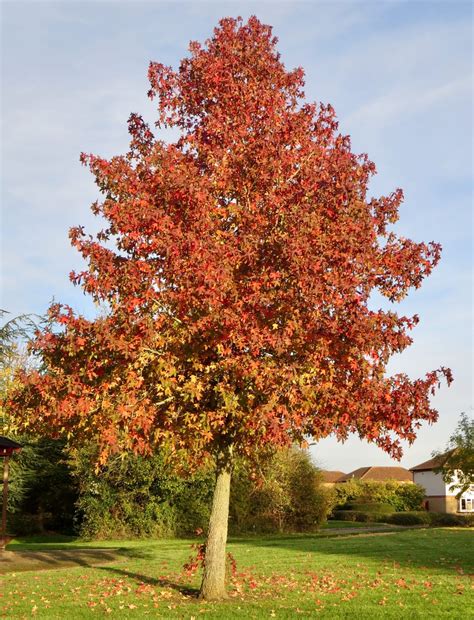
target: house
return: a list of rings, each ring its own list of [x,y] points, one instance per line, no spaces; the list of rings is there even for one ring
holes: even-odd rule
[[[443,454],[420,464],[410,469],[413,474],[414,482],[422,486],[425,490],[426,509],[433,512],[454,513],[459,513],[474,512],[474,487],[472,486],[468,491],[464,492],[460,498],[456,498],[457,489],[455,487],[457,480],[456,478],[450,483],[446,483],[443,479],[442,474],[434,471],[443,464]]]
[[[402,483],[413,483],[413,477],[409,470],[402,467],[384,467],[372,466],[359,468],[341,477],[337,482],[347,482],[351,480],[386,482],[390,480]]]
[[[322,483],[325,486],[333,486],[336,482],[340,482],[338,480],[346,475],[344,472],[340,471],[325,470],[321,470],[322,478],[323,478]]]

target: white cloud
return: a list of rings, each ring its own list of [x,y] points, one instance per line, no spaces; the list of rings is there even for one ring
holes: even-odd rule
[[[369,126],[374,132],[394,123],[405,122],[406,118],[424,112],[440,103],[444,109],[449,108],[452,101],[462,97],[468,98],[471,93],[472,83],[470,76],[463,76],[440,86],[435,86],[417,93],[413,97],[413,88],[407,88],[399,89],[383,95],[365,104],[344,120],[350,126],[361,125],[365,127]]]

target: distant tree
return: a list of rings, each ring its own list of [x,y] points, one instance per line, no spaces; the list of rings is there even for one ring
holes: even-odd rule
[[[437,420],[428,398],[444,375],[450,381],[450,371],[442,368],[414,381],[404,374],[386,376],[388,359],[412,343],[409,333],[419,319],[370,308],[376,291],[395,303],[420,285],[440,259],[440,245],[413,242],[390,231],[403,197],[401,189],[381,199],[370,197],[368,187],[376,166],[365,157],[352,153],[349,137],[339,134],[333,107],[304,102],[302,69],[287,71],[281,61],[271,29],[253,17],[244,25],[241,19],[223,19],[204,46],[194,41],[177,71],[156,62],[149,65],[150,97],[158,100],[158,127],[174,127],[180,136],[170,145],[158,139],[139,115],[130,115],[130,152],[107,160],[94,155],[82,155],[104,197],[92,210],[107,223],[94,239],[79,226],[71,231],[71,240],[88,264],[86,270],[70,277],[98,302],[107,302],[108,315],[91,321],[58,304],[50,307],[49,320],[33,347],[42,357],[46,372],[26,373],[9,406],[20,411],[25,425],[43,433],[63,433],[76,443],[100,441],[102,463],[113,452],[153,453],[162,444],[199,462],[213,458],[216,482],[207,538],[201,597],[210,600],[225,597],[225,565],[231,471],[235,455],[250,457],[263,446],[273,449],[333,434],[341,440],[354,432],[398,458],[401,453],[399,439],[414,441],[419,422]]]
[[[15,410],[7,410],[5,405],[18,380],[16,373],[21,369],[26,370],[30,365],[31,360],[24,347],[26,341],[30,339],[36,326],[31,315],[22,315],[15,317],[9,317],[10,313],[0,308],[0,435],[15,435],[16,425]],[[11,514],[18,510],[27,493],[28,485],[28,477],[24,464],[28,458],[28,454],[15,452],[9,467],[9,475],[8,510]],[[15,436],[14,438],[22,443],[21,437]]]
[[[280,449],[269,459],[265,459],[257,470],[244,461],[238,460],[234,471],[230,505],[230,527],[236,532],[258,531],[263,532],[279,532],[316,531],[325,520],[333,507],[333,492],[322,485],[322,475],[311,459],[307,451],[295,447]]]
[[[64,439],[53,440],[48,437],[36,437],[29,434],[14,437],[24,446],[13,461],[11,471],[11,487],[14,500],[13,505],[9,505],[10,512],[15,512],[11,519],[13,531],[18,534],[27,534],[50,531],[72,534],[74,526],[74,517],[78,495],[78,485],[72,474],[68,451]]]
[[[8,395],[14,384],[16,371],[21,368],[25,368],[30,365],[30,359],[24,347],[25,342],[29,341],[32,335],[36,325],[31,315],[21,315],[16,317],[8,318],[9,312],[0,308],[0,320],[3,321],[0,327],[0,434],[5,434],[11,430],[12,417],[8,417],[4,405]]]
[[[433,452],[433,456],[440,458],[441,464],[435,471],[442,473],[444,481],[457,491],[456,495],[458,498],[472,486],[474,486],[474,419],[463,412],[460,416],[458,424],[454,432],[451,436],[444,452]]]
[[[0,362],[4,364],[8,357],[16,352],[19,339],[25,340],[30,338],[34,329],[36,328],[36,324],[30,314],[24,314],[16,317],[8,318],[0,327]],[[0,309],[0,318],[4,320],[10,313],[4,309]]]

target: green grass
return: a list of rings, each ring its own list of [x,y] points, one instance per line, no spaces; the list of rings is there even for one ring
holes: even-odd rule
[[[131,618],[230,618],[297,618],[301,617],[341,619],[404,618],[467,618],[474,605],[469,574],[473,572],[473,531],[464,529],[421,529],[346,536],[303,535],[236,538],[230,540],[229,549],[237,561],[237,575],[229,581],[229,601],[212,604],[195,599],[200,577],[183,574],[182,566],[191,553],[189,540],[83,542],[63,537],[46,543],[40,538],[17,541],[9,546],[10,550],[33,556],[38,552],[54,559],[54,548],[77,555],[82,564],[75,567],[9,573],[1,576],[0,618],[17,618],[80,619],[104,617]],[[87,552],[99,548],[112,551],[115,559],[100,566],[87,566]]]

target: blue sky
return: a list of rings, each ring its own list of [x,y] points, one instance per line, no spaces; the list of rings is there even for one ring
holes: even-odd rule
[[[450,366],[456,379],[450,389],[443,388],[434,400],[441,414],[435,426],[422,428],[414,445],[406,448],[402,464],[409,467],[429,458],[432,450],[444,447],[461,411],[472,411],[472,85],[472,3],[455,1],[334,2],[68,2],[2,2],[2,16],[2,294],[0,306],[16,314],[24,312],[44,313],[52,297],[90,315],[94,310],[88,299],[68,281],[69,270],[82,266],[76,252],[68,245],[68,227],[82,223],[91,233],[99,227],[88,207],[98,195],[91,176],[78,162],[81,150],[107,156],[124,152],[128,144],[126,120],[133,110],[153,122],[154,108],[147,98],[147,66],[151,59],[175,66],[187,52],[188,41],[206,39],[221,16],[254,15],[273,26],[286,67],[302,66],[306,72],[306,99],[333,103],[339,118],[342,132],[351,134],[355,152],[367,152],[379,169],[371,189],[376,196],[402,186],[406,196],[397,230],[412,239],[441,242],[444,249],[441,264],[421,288],[399,305],[399,312],[420,314],[421,322],[414,332],[415,344],[391,363],[391,371],[404,371],[414,377],[441,365]],[[329,438],[311,449],[321,467],[349,471],[362,465],[391,465],[390,459],[376,447],[352,439],[342,446]]]

